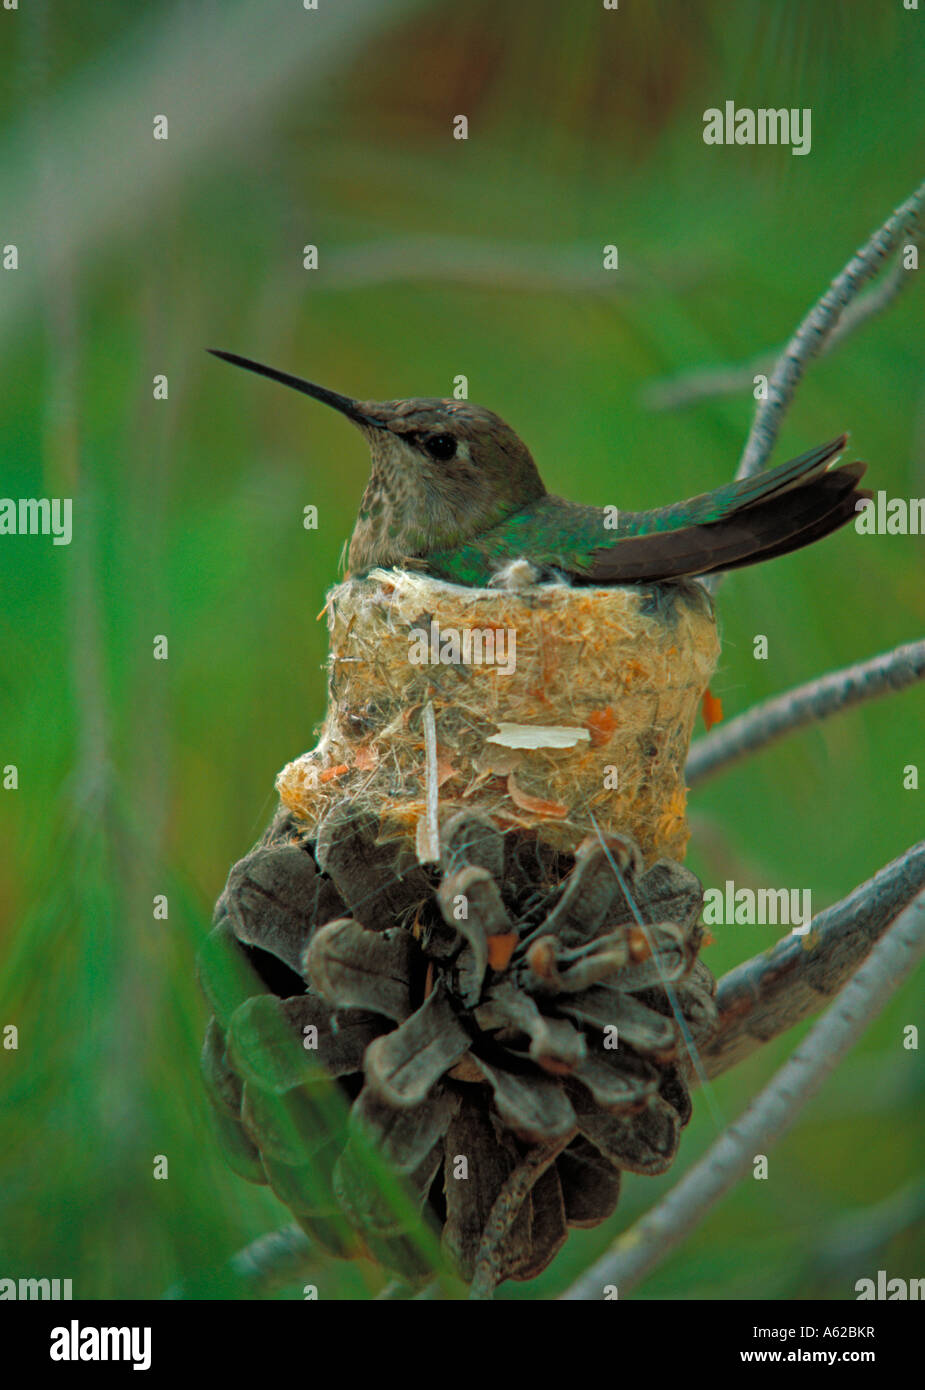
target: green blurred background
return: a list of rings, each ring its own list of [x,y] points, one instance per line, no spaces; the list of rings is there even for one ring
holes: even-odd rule
[[[156,1297],[179,1280],[192,1282],[289,1216],[276,1200],[226,1171],[208,1127],[196,1062],[206,1010],[194,982],[194,956],[230,864],[252,845],[272,812],[275,772],[311,744],[324,707],[325,626],[317,620],[366,478],[365,444],[335,414],[206,357],[208,345],[243,352],[362,398],[449,394],[456,374],[528,440],[549,488],[581,501],[647,507],[710,488],[731,476],[754,407],[749,390],[671,414],[646,405],[648,383],[696,367],[739,362],[782,342],[853,250],[924,177],[925,10],[801,0],[587,3],[425,0],[220,3],[28,3],[0,14],[0,243],[19,245],[20,269],[0,273],[2,494],[74,497],[74,543],[29,536],[0,542],[0,763],[18,765],[19,790],[0,792],[0,1023],[19,1026],[19,1051],[0,1051],[0,1276],[73,1277],[75,1297]],[[768,1183],[745,1182],[640,1289],[657,1298],[851,1298],[857,1277],[924,1275],[922,1062],[900,1046],[901,1026],[921,1020],[921,977],[905,986],[772,1157]],[[923,792],[902,790],[902,767],[923,761],[921,688],[796,736],[693,796],[690,864],[706,882],[811,887],[815,909],[835,900],[921,835]],[[730,717],[762,696],[922,634],[925,615],[922,538],[840,535],[809,551],[730,577],[719,599],[725,649],[713,687]],[[776,462],[848,427],[876,486],[903,497],[925,492],[925,289],[917,284],[808,374],[782,432]],[[673,1171],[659,1180],[628,1177],[615,1223],[575,1235],[539,1281],[502,1288],[500,1298],[552,1297],[716,1138],[716,1123],[701,1100]],[[812,152],[703,145],[703,111],[730,98],[744,106],[812,106]],[[730,1121],[793,1046],[793,1032],[715,1084],[716,1106]],[[312,1274],[323,1297],[372,1296],[384,1280],[373,1267],[320,1261]],[[705,959],[717,975],[775,940],[775,928],[719,928]],[[900,1218],[867,1211],[901,1192]],[[600,269],[604,244],[619,246],[620,270]],[[319,246],[319,270],[301,268],[305,244]],[[769,660],[752,659],[754,634],[768,635]],[[469,141],[451,138],[456,114],[469,116]],[[168,894],[169,920],[153,920],[152,898]],[[154,1155],[169,1157],[169,1181],[153,1180]],[[151,138],[155,115],[169,116],[169,140]],[[320,508],[318,532],[301,528],[307,504]],[[169,661],[152,659],[156,635],[169,636]],[[153,400],[152,378],[168,375],[169,399]]]

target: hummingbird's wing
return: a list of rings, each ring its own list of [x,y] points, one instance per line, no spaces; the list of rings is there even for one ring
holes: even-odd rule
[[[860,462],[829,470],[829,462],[843,449],[848,437],[844,436],[774,468],[669,507],[641,513],[621,513],[612,543],[597,545],[575,572],[583,579],[606,583],[658,581],[750,565],[805,546],[846,524],[855,514],[858,500],[871,495],[857,486],[867,466]]]

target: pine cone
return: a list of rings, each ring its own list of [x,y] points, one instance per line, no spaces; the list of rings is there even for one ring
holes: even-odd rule
[[[713,977],[699,960],[701,887],[693,873],[665,859],[645,872],[635,843],[618,835],[584,841],[573,856],[555,852],[530,832],[499,833],[483,816],[462,812],[442,828],[442,873],[432,875],[400,846],[378,843],[376,818],[343,801],[323,821],[315,843],[289,814],[280,813],[256,848],[232,869],[200,960],[200,979],[214,1011],[203,1053],[203,1068],[230,1163],[242,1176],[271,1185],[309,1234],[337,1255],[364,1249],[407,1279],[423,1278],[432,1266],[434,1232],[469,1279],[486,1221],[503,1184],[532,1145],[565,1145],[529,1195],[500,1252],[501,1277],[530,1279],[548,1265],[572,1226],[592,1227],[610,1216],[618,1201],[621,1170],[655,1174],[669,1167],[690,1114],[685,1047],[666,984],[694,1042],[701,1045],[716,1027]],[[642,928],[621,886],[621,876],[644,923]]]

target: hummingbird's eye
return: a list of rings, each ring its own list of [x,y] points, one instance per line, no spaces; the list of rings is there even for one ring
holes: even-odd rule
[[[448,461],[454,457],[457,447],[457,442],[454,436],[447,434],[437,434],[429,436],[424,439],[424,447],[432,458],[437,461]]]

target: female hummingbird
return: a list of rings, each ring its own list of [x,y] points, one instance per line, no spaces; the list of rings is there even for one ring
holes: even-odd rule
[[[547,493],[529,450],[511,428],[492,412],[464,401],[424,398],[383,402],[359,401],[235,354],[210,349],[219,358],[298,390],[338,410],[360,428],[370,447],[372,467],[348,550],[350,572],[361,573],[375,566],[412,568],[460,585],[485,587],[517,561],[528,561],[535,579],[565,577],[574,583],[615,584],[674,580],[752,564],[801,548],[846,524],[869,492],[857,486],[867,466],[859,462],[829,468],[848,440],[845,434],[784,464],[669,506],[634,512],[577,504]]]

